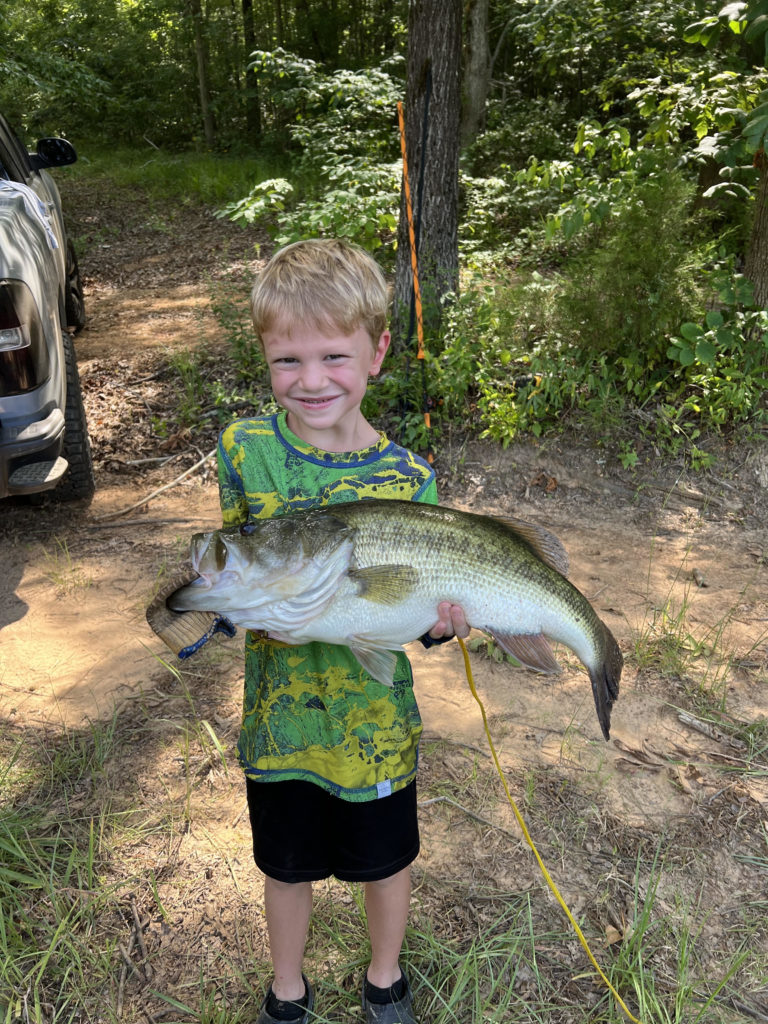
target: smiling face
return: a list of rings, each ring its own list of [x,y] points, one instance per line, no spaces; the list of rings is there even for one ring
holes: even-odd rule
[[[356,451],[376,443],[378,434],[362,415],[360,404],[366,391],[368,378],[378,374],[390,341],[389,331],[383,332],[374,345],[366,329],[360,326],[349,335],[337,329],[328,334],[320,332],[317,327],[298,324],[291,327],[279,324],[261,334],[275,400],[288,412],[288,426],[298,437],[317,448],[332,452]]]

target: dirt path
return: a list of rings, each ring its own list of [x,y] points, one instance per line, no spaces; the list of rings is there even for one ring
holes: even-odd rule
[[[543,524],[560,536],[570,554],[573,578],[619,639],[627,663],[608,745],[600,737],[587,677],[574,658],[559,651],[564,673],[553,681],[476,654],[473,667],[505,768],[518,780],[557,769],[599,797],[601,811],[626,830],[649,828],[656,834],[684,819],[704,842],[747,817],[753,830],[768,822],[768,777],[766,772],[724,776],[723,765],[745,762],[747,726],[768,717],[768,518],[765,513],[768,460],[765,447],[733,452],[723,445],[714,472],[690,480],[679,466],[659,466],[652,457],[633,476],[573,439],[499,449],[478,443],[449,447],[439,457],[442,502],[480,512],[508,513]],[[255,238],[198,212],[115,200],[111,213],[95,207],[87,187],[80,185],[68,197],[83,249],[89,324],[76,341],[96,460],[98,493],[88,509],[6,502],[0,517],[5,582],[0,593],[0,717],[12,727],[63,731],[149,705],[173,692],[174,678],[163,662],[169,654],[145,624],[144,612],[160,576],[182,557],[191,532],[218,523],[217,493],[210,465],[145,504],[140,501],[211,450],[216,432],[170,437],[156,430],[168,394],[168,356],[204,345],[222,353],[227,341],[209,306],[213,280],[246,281],[257,267]],[[428,652],[411,650],[427,738],[443,741],[439,772],[460,772],[467,749],[487,758],[480,714],[468,690],[458,649],[454,645]],[[533,862],[505,866],[488,855],[487,835],[461,830],[461,854],[444,818],[433,814],[426,826],[425,870],[454,876],[457,860],[499,887],[526,888],[537,879]],[[216,696],[202,682],[211,717],[230,753],[236,740],[241,681],[239,647],[219,643],[197,671],[216,680]],[[706,898],[713,907],[749,882],[730,861],[726,871],[709,877]],[[706,733],[704,708],[724,710],[722,729]],[[573,898],[591,869],[587,861],[569,877]],[[425,791],[437,777],[427,744],[423,767]],[[495,801],[496,820],[513,829],[507,810]],[[232,790],[230,822],[240,803]],[[172,457],[165,465],[144,460]]]

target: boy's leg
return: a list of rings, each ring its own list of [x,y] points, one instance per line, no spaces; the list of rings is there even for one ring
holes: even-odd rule
[[[370,983],[379,988],[389,988],[401,978],[399,958],[404,938],[410,903],[410,866],[387,878],[365,883],[365,900],[372,957],[367,976]]]
[[[311,882],[287,883],[265,876],[265,909],[274,975],[272,990],[277,1000],[286,1001],[301,999],[305,994],[305,986],[302,974],[302,968],[312,902],[312,886]]]

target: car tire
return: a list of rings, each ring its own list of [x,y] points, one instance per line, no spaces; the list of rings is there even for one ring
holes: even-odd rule
[[[54,492],[56,500],[67,501],[92,498],[95,491],[95,482],[91,450],[72,335],[66,332],[61,332],[65,358],[67,390],[65,412],[65,432],[63,454],[69,464],[67,472]]]
[[[76,254],[72,241],[67,241],[66,278],[65,311],[66,324],[70,331],[77,332],[85,326],[86,320],[84,296],[83,287]]]

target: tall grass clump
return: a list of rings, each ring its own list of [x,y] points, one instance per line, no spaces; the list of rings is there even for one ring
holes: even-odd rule
[[[285,170],[285,156],[271,151],[253,154],[176,151],[147,146],[144,150],[136,147],[111,148],[85,142],[77,144],[78,162],[66,172],[80,178],[107,177],[119,187],[137,189],[139,194],[161,199],[178,199],[181,205],[193,200],[213,206],[235,200],[253,187],[254,182],[272,178]]]
[[[112,915],[109,908],[115,897],[115,888],[103,879],[106,814],[76,811],[78,786],[89,788],[104,762],[110,738],[100,726],[89,741],[71,735],[53,749],[36,751],[34,768],[23,760],[30,752],[26,740],[5,754],[0,785],[0,1019],[40,1023],[83,1020],[83,1013],[102,1011],[108,995],[115,941],[109,934]]]

